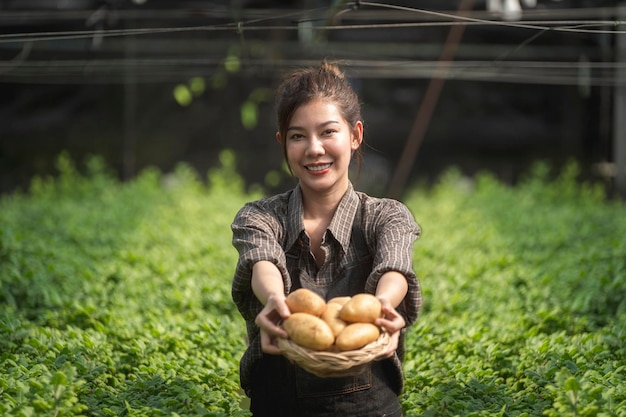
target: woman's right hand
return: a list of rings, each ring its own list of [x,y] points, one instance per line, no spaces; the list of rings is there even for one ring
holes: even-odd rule
[[[262,351],[269,354],[278,355],[282,354],[276,343],[277,337],[288,338],[286,331],[280,327],[281,322],[290,316],[290,312],[285,301],[285,296],[270,295],[264,307],[256,317],[255,324],[260,328],[261,345]]]

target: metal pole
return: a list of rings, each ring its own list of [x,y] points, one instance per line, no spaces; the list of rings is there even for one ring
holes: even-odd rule
[[[124,83],[124,101],[123,105],[124,113],[124,118],[122,156],[122,175],[123,179],[127,180],[133,177],[136,173],[136,160],[135,156],[136,142],[136,125],[135,121],[136,117],[137,97],[137,84],[135,63],[136,55],[136,44],[133,36],[128,36],[125,40],[125,59],[126,63]],[[132,26],[133,21],[129,22]]]
[[[462,37],[465,27],[464,25],[454,25],[450,30],[440,57],[436,72],[430,81],[424,98],[419,109],[411,131],[407,140],[398,165],[390,184],[388,196],[392,198],[399,198],[404,189],[406,183],[420,147],[424,139],[425,134],[435,108],[439,99],[445,80],[446,71],[455,54]],[[463,0],[458,9],[458,14],[462,14],[473,9],[474,0]]]
[[[617,84],[614,94],[614,130],[613,134],[614,144],[615,184],[615,194],[626,201],[626,68],[622,67],[618,65],[616,71]],[[615,61],[622,65],[626,63],[626,34],[620,33],[616,35],[615,47],[616,51]],[[618,9],[618,19],[621,23],[626,21],[626,1],[623,1]]]

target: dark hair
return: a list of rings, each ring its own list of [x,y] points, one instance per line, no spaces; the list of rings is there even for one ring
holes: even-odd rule
[[[278,88],[276,98],[275,107],[279,132],[283,140],[283,153],[286,161],[286,138],[290,120],[298,108],[316,99],[321,99],[333,102],[338,108],[342,116],[352,128],[361,118],[361,106],[357,95],[338,66],[325,60],[317,67],[298,69],[286,74]],[[362,158],[361,147],[355,151],[358,165],[358,172],[360,172]]]

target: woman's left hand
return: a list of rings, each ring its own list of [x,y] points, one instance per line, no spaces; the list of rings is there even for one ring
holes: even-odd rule
[[[388,358],[393,356],[398,346],[401,330],[406,326],[406,322],[402,316],[395,309],[387,299],[380,299],[382,306],[382,317],[376,320],[375,324],[389,333],[390,337],[390,342],[385,351],[380,355],[380,359]]]

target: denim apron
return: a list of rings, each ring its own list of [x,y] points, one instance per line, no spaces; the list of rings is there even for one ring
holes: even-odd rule
[[[251,409],[254,417],[275,416],[293,417],[350,416],[361,417],[402,416],[402,411],[398,396],[401,387],[393,386],[395,369],[392,360],[388,359],[374,362],[357,376],[321,378],[309,373],[282,356],[264,354],[262,358],[254,366],[250,385],[251,401]],[[360,228],[360,210],[358,208],[352,230],[351,245],[358,245],[357,250],[358,256],[350,264],[342,265],[337,275],[340,278],[327,285],[321,285],[309,276],[299,265],[300,256],[311,256],[305,245],[296,243],[286,252],[287,268],[292,279],[292,291],[301,287],[313,290],[328,300],[334,297],[350,295],[364,292],[365,283],[372,269],[373,260]]]

